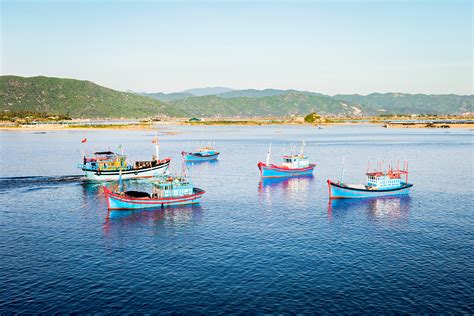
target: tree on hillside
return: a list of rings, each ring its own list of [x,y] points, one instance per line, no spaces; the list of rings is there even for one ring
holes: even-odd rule
[[[304,121],[308,123],[313,123],[317,120],[321,119],[321,116],[316,113],[317,112],[313,112],[305,116]]]

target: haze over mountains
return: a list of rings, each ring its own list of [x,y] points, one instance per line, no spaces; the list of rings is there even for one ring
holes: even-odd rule
[[[354,94],[330,96],[308,91],[270,89],[260,90],[253,89],[237,90],[221,87],[199,88],[173,93],[136,93],[122,92],[103,87],[88,81],[83,81],[72,79],[41,77],[0,76],[0,109],[14,111],[33,111],[69,115],[73,117],[88,117],[92,118],[103,117],[115,118],[119,117],[136,118],[162,115],[172,117],[242,117],[299,116],[314,112],[325,115],[339,115],[350,116],[392,114],[464,114],[474,112],[474,96],[413,94],[395,93],[373,93],[365,96]]]

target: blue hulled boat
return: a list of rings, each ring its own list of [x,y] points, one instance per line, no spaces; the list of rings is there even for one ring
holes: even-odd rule
[[[314,169],[316,165],[309,163],[308,157],[304,153],[304,142],[300,154],[296,155],[287,155],[283,156],[283,163],[279,165],[270,164],[271,144],[267,155],[267,159],[266,163],[262,162],[258,162],[258,167],[260,171],[262,178],[268,178],[287,177],[307,175],[312,175]]]
[[[220,153],[215,150],[210,146],[206,146],[206,147],[199,148],[194,152],[186,152],[184,151],[181,153],[185,161],[204,161],[217,160],[218,157]]]
[[[152,182],[154,186],[151,194],[147,192],[137,191],[113,192],[104,186],[104,192],[107,202],[108,210],[127,210],[136,209],[159,208],[174,205],[194,204],[199,202],[202,196],[205,192],[204,190],[194,187],[187,179],[183,177],[163,176],[163,177]]]
[[[365,198],[387,196],[404,195],[409,194],[409,191],[413,184],[408,183],[408,165],[406,162],[404,167],[402,170],[399,168],[393,170],[390,166],[387,172],[378,171],[368,172],[366,174],[367,178],[367,182],[365,185],[361,184],[346,184],[341,181],[335,182],[327,180],[329,192],[329,199],[352,198]],[[402,181],[402,176],[405,176],[405,181]]]

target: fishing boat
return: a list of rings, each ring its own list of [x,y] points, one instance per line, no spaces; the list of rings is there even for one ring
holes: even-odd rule
[[[104,181],[111,181],[118,180],[121,172],[123,179],[149,178],[159,176],[165,173],[169,167],[171,158],[159,159],[159,147],[157,137],[152,141],[155,145],[155,154],[151,160],[143,161],[136,161],[132,164],[127,162],[127,156],[122,153],[120,154],[109,151],[111,150],[94,152],[92,157],[83,156],[83,163],[78,165],[78,168],[82,170],[87,180]]]
[[[367,179],[366,184],[347,184],[343,182],[344,167],[341,176],[341,181],[335,182],[327,179],[330,199],[353,198],[365,198],[387,196],[404,195],[409,194],[409,191],[413,184],[408,183],[408,162],[405,162],[402,170],[398,165],[397,169],[393,169],[389,164],[388,170],[384,172],[381,167],[383,163],[379,163],[377,169],[369,172],[370,164],[366,173]],[[406,178],[402,182],[402,176]]]
[[[121,187],[118,192],[113,192],[104,186],[104,192],[107,202],[108,210],[131,210],[136,209],[159,208],[174,205],[181,205],[198,203],[205,192],[204,190],[194,187],[185,177],[165,175],[156,180],[152,180],[153,188],[151,193],[139,191],[127,191],[123,192]]]
[[[218,157],[220,153],[216,151],[211,145],[205,147],[199,148],[194,152],[188,152],[184,151],[181,153],[185,161],[193,162],[198,161],[204,161],[217,160]]]
[[[258,165],[262,178],[268,178],[287,177],[307,175],[312,175],[314,169],[316,165],[309,162],[308,157],[304,153],[304,149],[305,145],[304,142],[301,148],[301,153],[299,154],[283,155],[283,163],[280,165],[270,164],[271,143],[268,150],[266,163],[262,162],[259,162]]]

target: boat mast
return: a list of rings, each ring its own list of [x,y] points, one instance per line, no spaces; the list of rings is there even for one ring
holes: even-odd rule
[[[271,142],[269,145],[269,149],[267,153],[266,165],[268,166],[270,163],[271,147]]]
[[[345,162],[345,156],[343,156],[342,168],[341,173],[340,183],[343,183],[344,172]]]
[[[301,156],[305,156],[304,155],[305,142],[303,139],[301,149]]]
[[[157,132],[155,132],[155,136],[152,142],[155,146],[155,151],[156,161],[159,161],[160,160],[159,151],[159,146]]]
[[[123,192],[123,188],[122,175],[122,167],[120,167],[119,172],[119,192]]]

